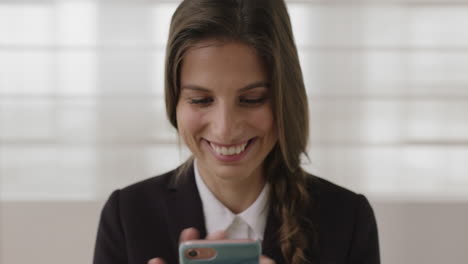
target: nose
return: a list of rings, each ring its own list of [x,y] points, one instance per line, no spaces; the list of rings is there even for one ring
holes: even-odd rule
[[[212,125],[212,130],[214,138],[219,143],[227,144],[231,144],[238,143],[239,140],[242,140],[241,130],[241,126],[243,118],[239,110],[233,105],[226,102],[220,102],[214,110],[211,121]]]

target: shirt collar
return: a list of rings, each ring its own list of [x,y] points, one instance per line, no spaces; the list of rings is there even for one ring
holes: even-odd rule
[[[205,218],[205,223],[207,234],[209,234],[219,230],[226,230],[233,221],[236,216],[215,197],[203,180],[200,175],[197,164],[197,160],[194,160],[194,171],[196,184],[198,189],[203,206],[203,211]],[[249,225],[253,232],[252,236],[248,239],[263,240],[264,232],[266,224],[268,208],[268,198],[269,184],[266,183],[254,203],[241,213],[237,215],[239,217]]]
[[[266,183],[263,188],[261,192],[253,204],[237,216],[241,217],[252,229],[255,237],[252,239],[258,239],[263,240],[263,237],[266,223],[268,208],[268,201],[269,185],[270,184]]]

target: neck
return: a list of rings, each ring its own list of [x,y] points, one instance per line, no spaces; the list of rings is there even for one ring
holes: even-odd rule
[[[259,168],[250,175],[246,177],[224,178],[216,175],[200,166],[199,168],[200,175],[206,185],[216,198],[234,214],[238,214],[242,212],[255,202],[262,190],[266,182],[262,172],[262,168]]]

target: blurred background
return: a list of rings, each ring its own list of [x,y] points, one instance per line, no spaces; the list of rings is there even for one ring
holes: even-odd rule
[[[100,210],[111,191],[174,168],[188,156],[188,151],[179,144],[175,131],[166,120],[163,99],[163,70],[165,45],[171,16],[180,0],[0,0],[0,264],[42,263],[53,264],[78,264],[91,263]],[[309,97],[311,122],[310,161],[303,162],[307,170],[367,196],[372,203],[378,220],[382,260],[386,264],[413,264],[468,263],[468,0],[303,0],[287,1],[292,20]]]

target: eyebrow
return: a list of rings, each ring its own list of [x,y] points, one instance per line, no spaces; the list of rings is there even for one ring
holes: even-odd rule
[[[256,82],[248,85],[247,85],[239,90],[239,92],[244,92],[253,89],[261,87],[269,88],[269,83],[263,82]],[[182,89],[186,89],[198,91],[207,92],[211,92],[211,90],[207,88],[201,86],[188,84],[189,85],[186,85],[182,86]]]

